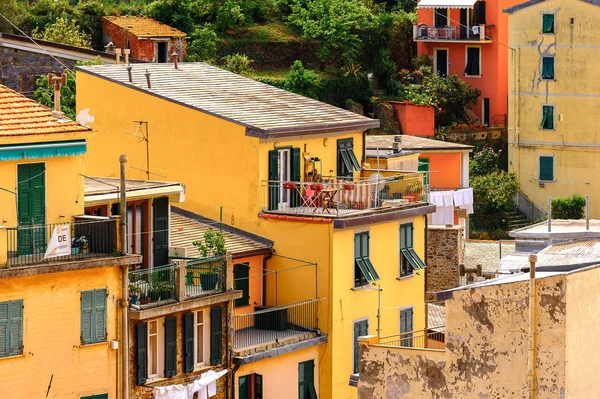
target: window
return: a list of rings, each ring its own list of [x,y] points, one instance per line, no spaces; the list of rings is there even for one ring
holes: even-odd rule
[[[555,26],[554,28],[555,20],[555,15],[553,14],[542,14],[542,33],[545,34],[551,34],[555,33]]]
[[[209,364],[209,348],[210,336],[208,314],[203,310],[194,312],[194,332],[195,336],[194,343],[194,364],[197,366],[204,366]]]
[[[0,302],[0,358],[4,357],[20,355],[23,353],[23,301],[21,300]]]
[[[400,311],[400,331],[401,337],[400,342],[400,346],[407,347],[413,347],[413,333],[414,329],[413,324],[413,306],[408,308],[402,309]]]
[[[96,216],[107,216],[108,212],[108,205],[99,205],[95,206],[85,207],[85,215]]]
[[[409,223],[400,225],[400,277],[411,275],[414,270],[424,269],[426,266],[414,250],[413,245],[414,228],[412,223]]]
[[[102,394],[98,394],[82,397],[79,399],[108,399],[108,393],[104,393]]]
[[[250,302],[249,283],[249,263],[243,263],[241,264],[234,264],[234,285],[236,290],[242,290],[242,297],[235,300],[235,307],[248,306]]]
[[[337,176],[344,177],[351,177],[354,170],[360,170],[361,168],[357,158],[353,150],[353,141],[352,137],[347,139],[343,139],[337,140]]]
[[[369,258],[369,232],[362,232],[360,233],[356,233],[354,238],[355,250],[355,287],[366,285],[380,279]]]
[[[543,181],[550,182],[554,181],[554,156],[539,156],[539,181]]]
[[[467,47],[466,58],[466,65],[464,73],[469,76],[480,76],[481,73],[480,68],[481,59],[480,58],[480,47]]]
[[[148,352],[147,361],[147,378],[158,378],[162,376],[162,373],[164,361],[164,357],[160,354],[165,352],[160,350],[164,345],[164,331],[162,327],[164,322],[163,319],[148,321],[147,336],[147,348]]]
[[[148,262],[147,258],[149,258],[147,251],[148,247],[148,208],[147,203],[144,199],[143,201],[132,201],[127,203],[127,231],[128,253],[143,255],[143,263],[140,269],[144,269],[148,268]],[[141,266],[134,266],[135,269]]]
[[[447,27],[448,25],[448,9],[446,8],[435,8],[433,9],[435,14],[434,19],[434,23],[435,27]]]
[[[484,1],[478,1],[478,2],[474,4],[473,13],[473,21],[472,26],[486,24],[486,2]]]
[[[555,58],[553,57],[542,57],[542,79],[549,79],[553,80],[555,76]]]
[[[430,159],[428,158],[418,158],[418,171],[424,173],[424,183],[425,185],[429,185],[430,181]]]
[[[554,106],[552,105],[543,105],[542,108],[542,115],[541,128],[545,130],[553,130],[555,126],[554,125]]]
[[[368,335],[368,331],[369,327],[368,323],[368,319],[357,321],[354,322],[354,360],[353,373],[358,373],[359,369],[359,346],[358,339],[360,336],[364,336]]]
[[[251,374],[249,375],[239,377],[238,382],[238,399],[263,399],[263,379],[262,375],[258,374]]]
[[[298,364],[298,384],[299,392],[298,399],[317,399],[317,395],[314,382],[314,369],[315,367],[314,360],[309,360]]]
[[[107,289],[96,289],[98,290],[82,291],[81,294],[81,343],[83,345],[101,342],[106,342],[107,337],[106,320],[106,305]]]

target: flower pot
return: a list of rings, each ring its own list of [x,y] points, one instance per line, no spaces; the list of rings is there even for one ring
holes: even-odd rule
[[[283,188],[286,189],[296,189],[297,185],[295,182],[284,182],[283,184]]]
[[[317,192],[322,190],[323,186],[322,184],[312,184],[309,186],[311,190],[316,191],[318,191]]]
[[[200,276],[200,280],[203,292],[204,291],[212,290],[216,289],[217,284],[218,280],[218,274],[214,273],[201,273]]]
[[[344,184],[343,186],[344,190],[353,190],[355,187],[355,185],[353,184]]]

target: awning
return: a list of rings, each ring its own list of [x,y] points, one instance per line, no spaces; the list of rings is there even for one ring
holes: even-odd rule
[[[51,158],[61,156],[72,156],[86,154],[86,140],[78,140],[76,141],[55,142],[45,143],[15,145],[10,145],[0,146],[0,160],[5,161],[9,160],[34,159]]]
[[[416,7],[421,8],[474,8],[474,4],[479,0],[421,0]]]

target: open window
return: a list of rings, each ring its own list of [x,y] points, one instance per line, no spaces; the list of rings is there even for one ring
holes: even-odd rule
[[[354,286],[357,287],[366,285],[380,279],[369,257],[369,240],[370,242],[369,232],[355,233],[355,282]]]
[[[542,14],[542,33],[545,34],[554,34],[555,32],[555,14],[551,13],[546,13]]]
[[[408,223],[400,225],[400,277],[412,275],[413,271],[423,269],[426,267],[424,263],[420,258],[418,254],[414,251],[413,244],[414,227],[412,223]]]
[[[542,57],[542,79],[550,80],[554,80],[555,78],[555,57]]]
[[[552,105],[543,105],[542,108],[542,113],[541,128],[545,130],[554,130],[555,126],[554,121],[554,106]]]
[[[464,73],[468,76],[481,76],[481,51],[480,47],[466,47],[466,65]]]
[[[341,177],[351,177],[354,170],[358,171],[361,169],[360,164],[354,152],[353,147],[353,141],[352,137],[347,139],[341,139],[337,141],[337,175]]]

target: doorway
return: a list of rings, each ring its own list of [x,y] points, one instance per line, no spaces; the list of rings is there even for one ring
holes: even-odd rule
[[[490,126],[490,99],[488,98],[484,98],[482,102],[482,124],[486,126]]]
[[[435,68],[434,72],[435,72],[443,76],[448,76],[448,49],[434,49],[434,64]]]
[[[282,149],[278,151],[278,182],[287,182],[291,180],[291,149]],[[285,188],[283,184],[280,184],[279,189],[279,209],[286,208],[290,206],[290,190]]]
[[[157,53],[158,51],[157,57],[158,63],[167,63],[168,61],[168,42],[158,42],[157,45]]]

